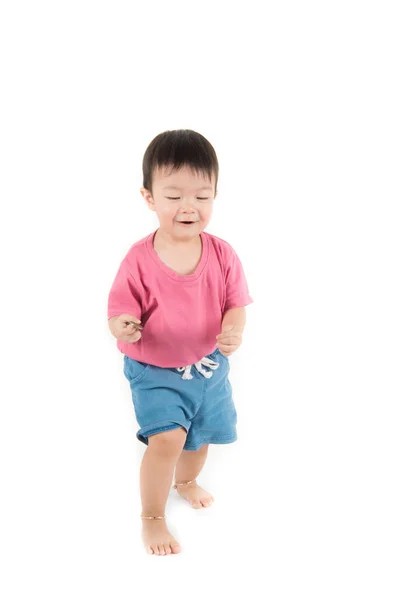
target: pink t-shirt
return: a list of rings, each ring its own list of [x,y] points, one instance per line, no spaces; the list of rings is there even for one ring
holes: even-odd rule
[[[142,337],[136,344],[117,340],[117,347],[124,354],[138,361],[162,367],[180,367],[195,363],[216,349],[216,336],[221,333],[221,324],[224,313],[230,308],[245,306],[253,302],[249,294],[246,280],[240,260],[231,246],[225,241],[209,233],[201,232],[202,256],[194,274],[181,276],[163,263],[153,247],[153,240],[157,230],[132,246],[122,261],[109,293],[108,304],[108,318],[122,314],[130,314],[140,319],[143,327]]]

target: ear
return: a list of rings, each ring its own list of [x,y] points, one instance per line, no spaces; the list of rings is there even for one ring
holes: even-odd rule
[[[150,210],[155,211],[155,204],[150,191],[143,187],[139,189],[146,202]]]

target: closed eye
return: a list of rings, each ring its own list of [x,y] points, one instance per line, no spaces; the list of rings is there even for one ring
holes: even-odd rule
[[[174,200],[178,200],[181,198],[179,197],[165,197],[168,199]],[[210,198],[206,197],[197,197],[198,200],[207,200]]]

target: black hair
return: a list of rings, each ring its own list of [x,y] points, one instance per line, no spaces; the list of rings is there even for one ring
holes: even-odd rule
[[[214,196],[216,191],[219,171],[218,159],[215,151],[212,145],[204,136],[199,133],[189,129],[179,129],[177,130],[169,130],[159,134],[151,141],[145,152],[142,165],[143,171],[143,187],[149,190],[153,195],[152,188],[152,180],[154,169],[165,167],[171,167],[171,171],[179,169],[186,165],[198,174],[207,175],[210,181],[213,173],[215,176],[215,185]]]

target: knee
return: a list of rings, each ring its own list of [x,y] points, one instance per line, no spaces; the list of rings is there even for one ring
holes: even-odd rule
[[[184,446],[187,434],[186,430],[182,427],[152,435],[148,439],[148,446],[156,452],[164,456],[179,456]]]

